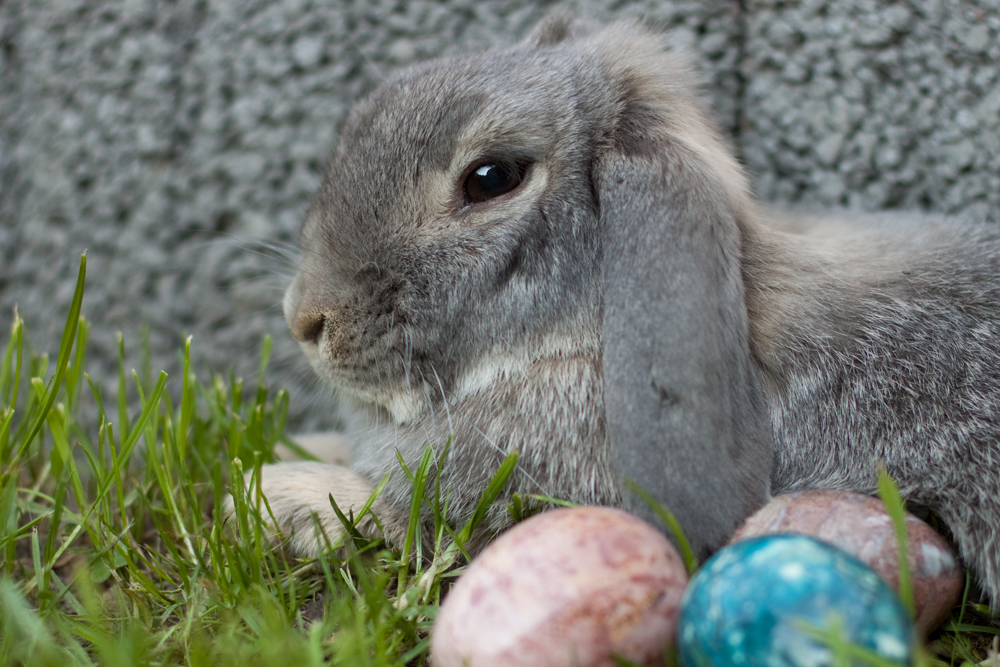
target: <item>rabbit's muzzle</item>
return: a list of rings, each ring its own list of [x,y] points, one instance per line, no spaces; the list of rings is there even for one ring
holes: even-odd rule
[[[289,289],[285,302],[286,317],[291,331],[320,375],[333,385],[354,394],[372,399],[375,393],[382,394],[389,388],[407,389],[412,383],[414,356],[407,320],[394,305],[402,286],[398,284],[381,286],[377,289],[358,291],[351,294],[311,293],[298,287],[301,281],[297,279]]]
[[[320,311],[309,310],[297,312],[294,317],[289,323],[292,335],[300,344],[318,346],[323,335],[327,320],[326,316]]]

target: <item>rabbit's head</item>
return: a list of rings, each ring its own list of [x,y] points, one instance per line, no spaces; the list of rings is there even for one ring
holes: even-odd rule
[[[762,399],[751,370],[741,268],[745,218],[751,205],[743,175],[699,105],[682,62],[665,47],[663,38],[632,24],[593,29],[556,14],[515,48],[419,64],[388,81],[352,111],[302,232],[303,263],[285,299],[287,321],[320,374],[351,397],[383,408],[400,424],[420,420],[440,402],[487,390],[494,379],[548,357],[587,354],[601,360],[607,433],[617,473],[633,479],[676,513],[698,548],[720,543],[743,517],[766,499],[771,458],[771,438]],[[650,515],[640,502],[631,509]]]

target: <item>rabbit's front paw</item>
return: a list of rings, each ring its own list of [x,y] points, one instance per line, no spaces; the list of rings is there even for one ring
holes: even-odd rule
[[[345,531],[328,498],[332,494],[342,512],[347,516],[352,510],[356,516],[374,491],[366,479],[346,468],[336,465],[301,461],[274,464],[262,467],[261,490],[271,510],[270,514],[261,502],[261,515],[273,530],[272,536],[276,538],[284,537],[287,551],[298,557],[318,557],[325,552],[328,539],[333,544]],[[232,498],[227,498],[226,516],[232,515]]]

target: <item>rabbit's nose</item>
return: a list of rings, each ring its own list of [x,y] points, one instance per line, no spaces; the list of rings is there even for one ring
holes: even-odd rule
[[[301,343],[307,343],[318,344],[323,332],[325,322],[325,318],[323,314],[315,311],[306,311],[300,310],[289,325],[294,338]]]

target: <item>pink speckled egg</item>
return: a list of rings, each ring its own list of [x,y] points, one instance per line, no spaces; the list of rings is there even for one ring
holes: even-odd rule
[[[899,578],[897,542],[891,520],[880,499],[844,491],[815,490],[785,494],[774,498],[744,523],[733,536],[732,542],[761,535],[791,532],[814,536],[842,549],[869,565],[894,588],[898,590]],[[907,514],[907,551],[917,615],[916,626],[921,633],[927,635],[945,619],[958,600],[964,585],[963,571],[945,539],[919,518]]]
[[[614,667],[613,654],[643,665],[662,664],[665,651],[674,641],[681,597],[688,580],[685,567],[674,546],[654,527],[622,511],[598,506],[548,511],[513,527],[476,558],[445,599],[432,632],[431,659],[434,667],[571,667]]]

